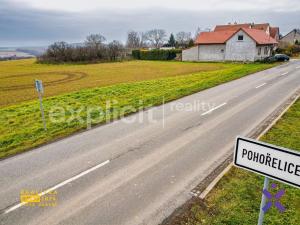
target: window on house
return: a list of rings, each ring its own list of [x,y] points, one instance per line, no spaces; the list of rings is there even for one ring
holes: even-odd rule
[[[259,47],[258,50],[258,55],[261,55],[261,47]]]
[[[224,53],[224,49],[221,49],[221,53]]]
[[[265,47],[264,50],[264,54],[267,55],[268,53],[268,47]]]
[[[238,40],[241,41],[243,40],[243,35],[238,35]]]

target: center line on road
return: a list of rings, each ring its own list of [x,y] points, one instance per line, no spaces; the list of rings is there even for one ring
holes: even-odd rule
[[[201,114],[203,116],[210,113],[215,110],[227,104],[226,102],[224,103],[222,103],[222,104],[207,111]]]
[[[76,180],[85,175],[86,175],[91,172],[109,163],[110,161],[111,160],[106,160],[106,161],[99,164],[87,170],[82,172],[77,175],[58,184],[40,193],[37,195],[42,196],[48,194],[48,193],[53,191],[71,182]],[[22,202],[4,211],[4,215],[5,214],[9,213],[27,204],[27,202]]]
[[[289,72],[284,72],[286,73],[281,74],[281,76],[287,75]]]
[[[256,89],[261,87],[267,84],[265,83],[262,84],[256,87]]]

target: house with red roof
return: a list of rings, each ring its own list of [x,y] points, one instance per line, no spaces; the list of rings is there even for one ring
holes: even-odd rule
[[[268,24],[230,24],[226,25],[217,25],[213,31],[209,32],[201,32],[196,39],[194,47],[182,51],[182,60],[185,61],[252,61],[261,60],[271,55],[274,48],[278,43],[277,39],[279,38],[279,28],[272,27]]]

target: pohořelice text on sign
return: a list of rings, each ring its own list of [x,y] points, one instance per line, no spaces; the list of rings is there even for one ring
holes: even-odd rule
[[[295,151],[291,150],[268,144],[254,140],[246,138],[238,137],[236,143],[234,159],[234,164],[239,167],[252,171],[256,172],[263,175],[286,183],[300,188],[300,153]]]

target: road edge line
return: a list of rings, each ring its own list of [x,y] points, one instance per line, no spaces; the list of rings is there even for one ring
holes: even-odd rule
[[[289,97],[287,101],[289,101],[292,97],[293,99],[278,116],[261,132],[260,133],[255,139],[257,140],[259,139],[269,131],[281,118],[300,97],[300,90],[297,90],[296,92]],[[225,174],[232,168],[233,164],[232,161],[226,168],[222,170],[212,182],[208,184],[208,186],[203,190],[199,196],[200,200],[204,200],[206,197],[210,192],[218,183]],[[281,105],[285,105],[287,103],[285,102]]]

